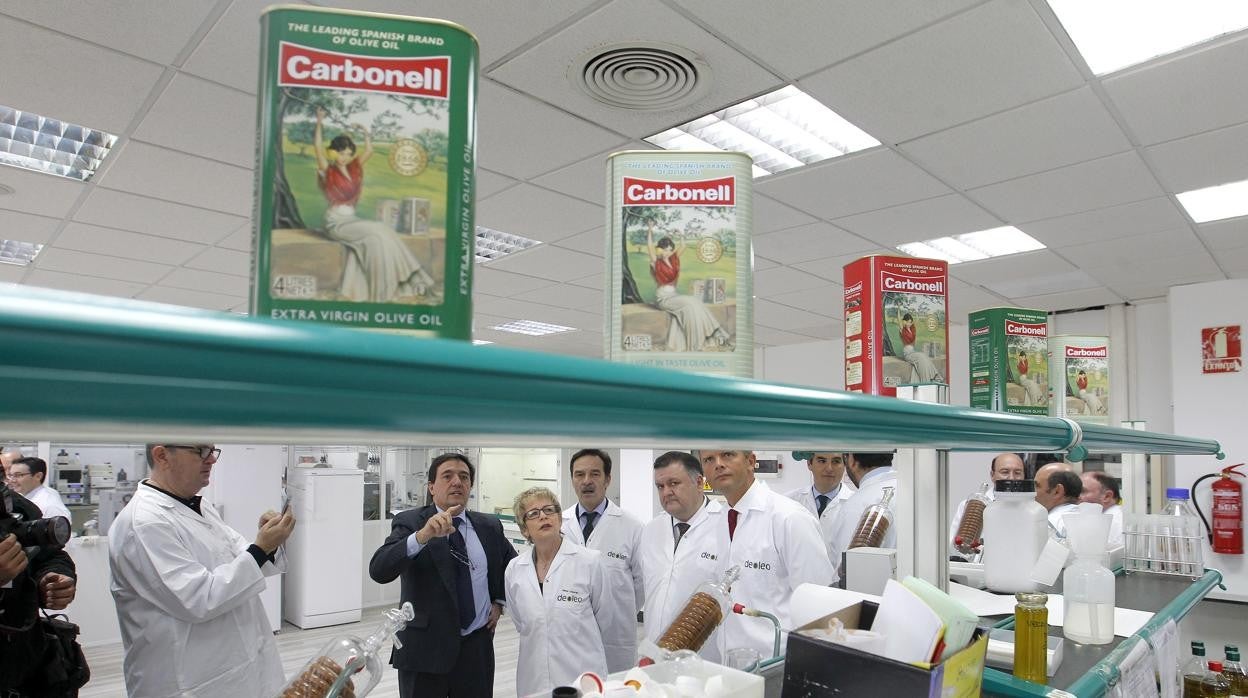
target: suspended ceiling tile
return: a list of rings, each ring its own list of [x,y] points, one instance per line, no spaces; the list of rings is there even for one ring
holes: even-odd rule
[[[585,271],[601,270],[602,266],[602,259],[593,256],[547,245],[543,245],[510,255],[492,264],[496,269],[549,279],[553,281],[561,281]]]
[[[642,138],[783,85],[779,79],[721,40],[657,0],[614,0],[491,70],[488,77],[536,97],[556,107],[633,138]],[[601,51],[614,44],[634,45],[638,42],[674,46],[696,54],[710,66],[710,77],[700,76],[707,86],[704,94],[693,103],[669,109],[649,110],[622,109],[604,104],[594,99],[579,86],[580,75],[575,74],[575,64],[585,53]]]
[[[1135,235],[1128,238],[1100,241],[1058,248],[1057,252],[1080,268],[1101,268],[1113,266],[1130,267],[1138,262],[1177,256],[1199,254],[1205,251],[1201,241],[1186,227],[1178,229]]]
[[[1220,252],[1248,247],[1248,216],[1201,224],[1197,226],[1200,237],[1219,255],[1220,262]],[[0,226],[4,220],[0,217]]]
[[[1147,156],[1159,178],[1170,193],[1176,193],[1248,179],[1248,122],[1229,127],[1165,143],[1146,149]]]
[[[986,289],[1005,298],[1014,298],[1093,288],[1099,285],[1098,281],[1084,271],[1078,269],[1050,274],[1037,273],[1021,266],[1016,277],[1011,279],[984,283]]]
[[[518,180],[481,168],[477,168],[476,175],[476,197],[478,204],[483,200],[517,184]]]
[[[79,251],[131,258],[137,260],[172,265],[183,264],[205,249],[203,245],[172,239],[77,223],[69,223],[55,241],[55,247]]]
[[[517,179],[528,179],[602,152],[616,149],[628,141],[623,137],[489,80],[482,80],[479,89],[478,137],[478,165]],[[531,147],[544,142],[546,147]]]
[[[605,289],[605,274],[600,265],[596,270],[584,276],[576,276],[579,272],[570,270],[567,283],[588,288]],[[584,268],[579,271],[584,271]]]
[[[1122,303],[1124,299],[1110,289],[1101,287],[1026,297],[1015,299],[1021,307],[1036,309],[1050,312],[1085,308]]]
[[[126,280],[104,278],[73,273],[65,273],[37,268],[31,270],[22,283],[26,285],[70,291],[128,298],[133,297],[144,289],[148,285]]]
[[[80,195],[86,188],[86,184],[69,179],[6,166],[0,166],[0,185],[4,185],[12,189],[13,193],[0,196],[0,209],[50,217],[62,218],[69,212]]]
[[[20,283],[28,270],[25,266],[21,266],[9,264],[0,264],[0,283]]]
[[[975,8],[803,79],[800,86],[825,104],[883,142],[897,143],[1080,86],[1084,81],[1043,22],[1028,3],[1015,0],[998,0]]]
[[[1133,151],[971,190],[968,194],[992,212],[1013,223],[1030,221],[1105,207],[1160,196],[1163,192],[1139,156]]]
[[[791,331],[798,327],[812,326],[827,322],[827,316],[820,315],[763,299],[758,297],[755,301],[755,325],[771,328]]]
[[[217,247],[211,247],[206,249],[185,265],[190,268],[250,278],[251,274],[251,254]]]
[[[754,192],[753,197],[754,214],[754,235],[764,235],[776,231],[816,222],[817,219],[768,197]]]
[[[966,323],[969,313],[987,308],[1004,307],[1013,306],[1011,302],[982,288],[951,279],[948,297],[948,315],[950,322]]]
[[[1019,254],[956,264],[949,267],[949,274],[964,282],[988,286],[992,283],[1009,281],[1024,273],[1040,275],[1056,274],[1071,271],[1075,268],[1050,250],[1039,250]]]
[[[1073,214],[1019,224],[1019,228],[1050,247],[1060,247],[1164,231],[1186,226],[1186,219],[1168,197],[1159,197],[1150,199]]]
[[[783,346],[809,343],[816,340],[810,336],[768,327],[759,326],[755,328],[754,339],[756,345],[766,347]]]
[[[528,184],[521,184],[498,194],[481,203],[476,212],[476,221],[478,225],[544,242],[553,242],[603,224],[603,208]]]
[[[530,301],[574,310],[593,311],[601,311],[604,302],[603,295],[600,290],[568,285],[561,284],[550,286],[519,294],[515,297],[521,300]]]
[[[1243,88],[1245,67],[1248,63],[1248,33],[1240,32],[1232,39],[1215,42],[1195,50],[1180,53],[1171,58],[1105,78],[1102,84],[1109,97],[1117,106],[1127,125],[1142,144],[1148,145],[1241,123],[1248,112],[1248,91]]]
[[[251,252],[253,249],[253,227],[249,221],[246,221],[226,238],[217,242],[217,246],[238,251]]]
[[[678,4],[715,32],[763,60],[789,78],[796,78],[906,34],[974,4],[981,0],[943,0],[923,2],[859,2],[852,0],[834,0],[816,3],[804,3],[800,9],[783,8],[788,12],[800,13],[800,21],[777,21],[777,6],[752,0],[678,0]]]
[[[117,154],[117,159],[99,179],[100,186],[237,215],[247,215],[251,212],[253,195],[253,174],[251,168],[229,165],[136,141],[128,141]]]
[[[243,136],[254,132],[256,127],[256,98],[252,95],[181,73],[175,75],[143,118],[133,136],[137,140],[248,168],[254,167],[255,147],[254,138]]]
[[[163,286],[153,286],[140,293],[137,297],[142,300],[160,303],[222,311],[230,310],[245,302],[245,298],[215,293]]]
[[[788,267],[778,267],[754,273],[754,291],[757,296],[769,298],[775,295],[789,293],[817,287],[824,284],[824,280],[814,275]]]
[[[104,188],[96,186],[75,214],[75,221],[108,227],[126,229],[146,234],[211,245],[220,242],[227,236],[247,251],[251,250],[251,223],[246,217],[217,212]]]
[[[612,150],[596,154],[564,167],[531,180],[535,184],[602,206],[606,205],[606,192],[608,172],[608,155],[623,150],[658,150],[645,141],[634,141]]]
[[[247,297],[250,290],[249,278],[244,277],[184,267],[175,269],[166,277],[161,280],[161,286],[239,297]]]
[[[257,90],[258,80],[261,11],[274,4],[269,0],[233,0],[229,7],[195,48],[182,67],[183,71],[254,94]],[[297,1],[288,4],[303,4]]]
[[[792,331],[795,333],[805,335],[817,340],[824,340],[829,341],[843,338],[844,334],[844,323],[839,321],[820,324],[808,327],[797,328]]]
[[[868,251],[837,255],[790,264],[795,268],[805,271],[838,284],[842,282],[844,278],[843,270],[846,265],[862,257],[873,255],[902,255],[896,250],[873,249]]]
[[[559,240],[557,246],[600,257],[604,256],[607,243],[607,237],[604,229],[593,229]]]
[[[77,0],[42,0],[35,2],[20,0],[4,0],[0,5],[0,13],[18,17],[40,25],[155,62],[165,64],[171,63],[211,11],[213,4],[199,0],[173,0],[151,3],[104,2],[81,2]]]
[[[1203,251],[1195,254],[1143,261],[1128,265],[1114,265],[1098,268],[1089,267],[1088,273],[1106,285],[1118,291],[1144,283],[1163,283],[1171,285],[1224,278],[1209,254]]]
[[[989,229],[1003,225],[1000,221],[960,194],[952,194],[834,220],[837,225],[882,246],[894,247],[900,244]]]
[[[3,93],[0,97],[0,104],[115,134],[123,134],[162,74],[160,66],[0,15],[0,64],[3,68]]]
[[[145,284],[153,283],[165,276],[173,268],[167,265],[52,247],[45,247],[33,263],[39,269],[66,273],[87,275],[113,279],[133,281]]]
[[[754,239],[754,248],[756,253],[783,264],[797,264],[813,258],[817,259],[854,251],[871,249],[873,244],[841,229],[829,223],[819,222],[792,228]]]
[[[950,189],[891,150],[876,148],[766,178],[755,185],[756,191],[824,219],[832,219],[951,193]]]
[[[829,317],[839,318],[843,317],[843,310],[844,288],[840,283],[825,283],[820,285],[793,292],[771,295],[767,299],[773,302]]]
[[[1084,87],[1074,91],[1058,95],[905,143],[900,148],[926,169],[959,188],[967,189],[1060,167],[1129,150],[1132,146],[1090,87]]]
[[[770,269],[781,265],[777,262],[755,254],[754,259],[754,272]]]
[[[1227,273],[1230,278],[1248,278],[1248,246],[1242,246],[1237,248],[1223,251],[1219,253],[1218,258],[1219,264]]]
[[[1116,294],[1128,301],[1134,303],[1142,300],[1155,299],[1167,299],[1172,287],[1184,285],[1191,283],[1199,283],[1207,281],[1220,280],[1222,276],[1212,277],[1206,278],[1197,278],[1180,282],[1161,282],[1141,279],[1134,283],[1128,282],[1113,285],[1113,289]]]
[[[46,243],[50,241],[61,223],[61,219],[52,217],[38,216],[19,212],[0,209],[0,238],[35,243]],[[0,205],[5,201],[0,198]]]
[[[552,285],[552,281],[548,279],[532,277],[500,270],[493,267],[479,264],[475,267],[473,283],[474,292],[503,297],[514,297],[525,292]]]

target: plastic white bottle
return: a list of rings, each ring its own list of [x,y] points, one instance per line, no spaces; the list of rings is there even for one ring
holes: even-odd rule
[[[1048,538],[1047,512],[1044,507],[1035,501],[1035,483],[1030,480],[1002,480],[995,483],[996,498],[985,508],[982,538],[984,542],[983,558],[985,585],[992,591],[1011,593],[1035,591],[1039,585],[1031,579],[1031,572]]]
[[[1195,578],[1201,576],[1204,572],[1202,547],[1200,542],[1201,530],[1201,523],[1189,505],[1189,490],[1185,488],[1168,488],[1166,492],[1167,501],[1162,513],[1161,540],[1163,547],[1164,571],[1176,573]]]
[[[1065,570],[1063,578],[1064,613],[1063,633],[1066,638],[1082,644],[1107,644],[1114,639],[1115,576],[1104,565],[1106,558],[1106,548],[1112,517],[1103,513],[1099,503],[1079,504],[1079,512],[1064,515],[1067,538],[1075,555],[1075,562]]]

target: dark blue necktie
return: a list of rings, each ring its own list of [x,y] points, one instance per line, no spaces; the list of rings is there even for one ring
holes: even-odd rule
[[[582,529],[583,533],[583,539],[587,542],[591,535],[594,529],[596,520],[598,516],[598,512],[587,512],[583,514],[585,519],[585,523]]]
[[[817,497],[817,506],[818,510],[817,515],[821,516],[829,502],[829,497],[822,494]]]
[[[464,536],[460,531],[460,527],[463,522],[460,518],[453,518],[455,531],[450,534],[448,541],[455,558],[456,566],[456,587],[459,618],[461,630],[466,630],[472,623],[476,616],[476,610],[472,584],[470,564]]]

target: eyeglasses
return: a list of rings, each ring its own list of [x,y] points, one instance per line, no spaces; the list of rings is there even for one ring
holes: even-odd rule
[[[524,521],[530,521],[535,520],[544,515],[557,516],[561,513],[561,509],[557,506],[552,504],[539,508],[537,508],[524,512],[523,517]]]
[[[7,474],[6,478],[10,480],[15,480],[21,477],[30,476],[33,474],[29,472],[15,472],[11,471]]]
[[[165,444],[164,447],[168,449],[181,449],[196,452],[203,461],[214,460],[218,459],[221,453],[221,449],[210,446]]]

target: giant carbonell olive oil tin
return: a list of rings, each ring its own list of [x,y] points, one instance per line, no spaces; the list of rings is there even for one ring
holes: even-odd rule
[[[1051,416],[1072,418],[1077,421],[1105,425],[1109,423],[1110,394],[1109,369],[1109,339],[1103,336],[1054,336],[1048,338],[1050,381],[1049,399]]]
[[[474,218],[475,112],[479,47],[474,36],[458,25],[445,21],[294,6],[268,8],[262,16],[257,175],[251,307],[254,315],[463,339],[470,339],[472,270],[475,238]]]

